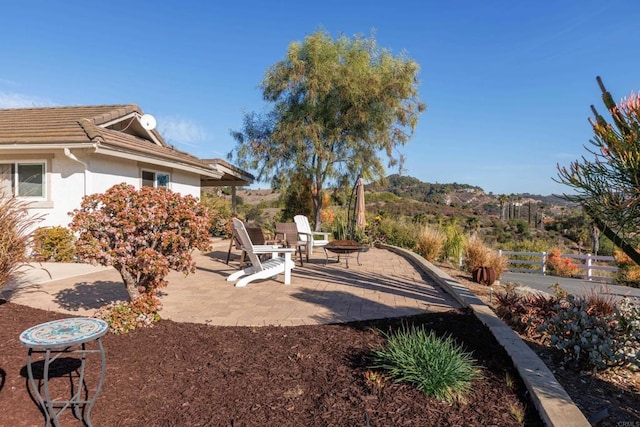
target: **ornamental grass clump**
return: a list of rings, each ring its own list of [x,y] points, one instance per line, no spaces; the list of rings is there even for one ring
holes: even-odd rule
[[[474,235],[467,240],[465,247],[465,262],[466,270],[470,273],[477,268],[481,267],[488,266],[490,248],[488,248],[480,238]]]
[[[460,226],[454,221],[453,221],[446,224],[443,229],[445,236],[443,248],[443,253],[446,260],[453,258],[456,263],[461,262],[462,255],[466,240],[466,238]]]
[[[0,287],[6,284],[16,273],[19,267],[29,261],[29,256],[28,251],[30,247],[32,239],[32,234],[30,231],[43,217],[29,214],[27,202],[11,197],[3,197],[3,193],[0,191]]]
[[[507,267],[507,262],[506,258],[500,255],[488,246],[478,237],[474,235],[467,240],[465,246],[465,263],[466,269],[469,273],[473,273],[474,270],[481,267],[491,267],[495,270],[496,278],[498,280]]]
[[[422,327],[404,326],[394,333],[383,334],[387,341],[386,347],[373,351],[371,368],[385,371],[393,381],[413,384],[419,390],[427,395],[446,402],[463,401],[465,396],[470,389],[472,380],[476,379],[479,375],[476,363],[471,354],[467,352],[449,336],[439,337],[432,331],[428,332]]]
[[[417,247],[419,252],[427,261],[432,262],[436,260],[436,259],[442,251],[444,246],[445,236],[443,232],[437,229],[428,226],[424,226],[419,233],[418,238]]]

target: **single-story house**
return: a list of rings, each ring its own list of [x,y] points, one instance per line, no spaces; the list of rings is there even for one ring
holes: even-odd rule
[[[252,175],[220,159],[203,160],[170,146],[155,128],[155,118],[146,114],[135,104],[117,105],[0,109],[0,197],[13,196],[29,201],[32,213],[45,216],[40,226],[68,225],[70,221],[69,212],[79,207],[83,196],[103,192],[115,184],[124,182],[138,188],[145,186],[165,186],[178,193],[200,197],[201,186],[231,186],[235,196],[235,187],[249,185],[254,179]]]

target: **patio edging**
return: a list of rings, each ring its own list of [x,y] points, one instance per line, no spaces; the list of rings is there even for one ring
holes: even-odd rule
[[[589,427],[590,423],[558,381],[550,370],[533,350],[481,300],[467,288],[431,263],[422,257],[408,250],[394,246],[381,244],[375,246],[397,253],[409,259],[414,263],[464,307],[471,309],[473,313],[484,325],[488,327],[496,339],[509,355],[531,395],[532,400],[544,423],[551,427]]]

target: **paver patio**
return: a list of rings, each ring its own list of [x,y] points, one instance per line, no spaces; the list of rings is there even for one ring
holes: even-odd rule
[[[171,272],[168,278],[169,286],[161,290],[162,309],[161,317],[175,321],[230,326],[296,325],[333,323],[410,315],[425,312],[445,311],[461,307],[456,301],[403,257],[384,249],[373,248],[360,256],[360,266],[352,259],[347,270],[343,259],[339,264],[334,258],[326,265],[323,250],[316,251],[309,262],[300,267],[298,263],[292,274],[292,284],[287,286],[282,283],[283,277],[253,282],[244,288],[237,288],[224,279],[238,268],[238,254],[226,265],[228,241],[217,241],[210,252],[204,253],[195,252],[197,271],[185,277],[182,273]],[[120,276],[114,269],[109,268],[87,274],[64,278],[31,285],[26,283],[17,288],[4,290],[4,297],[15,303],[42,309],[78,315],[92,315],[95,310],[106,303],[127,298]]]

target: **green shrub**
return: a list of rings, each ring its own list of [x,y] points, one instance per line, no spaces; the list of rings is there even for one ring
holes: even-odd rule
[[[530,226],[528,222],[522,219],[514,219],[509,221],[509,225],[514,228],[518,235],[526,235],[528,234],[530,230]]]
[[[209,231],[212,236],[229,238],[231,235],[231,231],[228,225],[232,214],[231,202],[215,195],[203,193],[201,199],[201,203],[206,207],[210,220]]]
[[[343,210],[339,210],[334,213],[334,217],[330,225],[330,230],[332,234],[334,239],[343,240],[347,239],[347,223],[346,214]]]
[[[545,252],[552,245],[548,241],[541,239],[521,239],[523,240],[511,241],[500,246],[504,250],[522,252]]]
[[[329,223],[322,222],[322,230],[330,232],[335,240],[353,240],[364,245],[369,245],[371,242],[371,235],[373,227],[368,223],[365,229],[355,227],[352,231],[351,235],[348,235],[348,231],[347,217],[345,209],[336,209],[329,211],[331,214],[325,215],[331,219]]]
[[[502,250],[518,252],[546,252],[552,244],[550,242],[540,239],[522,239],[524,240],[511,241],[501,244],[500,247]],[[534,261],[540,261],[540,256],[510,255],[509,259],[513,260]],[[517,264],[512,262],[514,267],[535,270],[540,270],[540,264]]]
[[[69,262],[74,260],[75,247],[74,242],[75,238],[73,233],[70,229],[60,226],[55,226],[51,227],[43,227],[39,228],[34,232],[33,241],[33,246],[35,254],[41,261]]]
[[[391,379],[397,382],[407,382],[414,385],[422,392],[437,399],[449,402],[464,398],[465,394],[470,390],[472,380],[479,376],[479,372],[472,357],[450,337],[438,338],[433,331],[427,333],[423,327],[413,327],[409,328],[405,326],[394,333],[383,334],[387,340],[386,347],[374,351],[371,369],[380,369],[389,373]]]
[[[454,258],[456,263],[458,262],[462,254],[466,240],[462,230],[455,221],[447,223],[444,227],[445,238],[443,250],[446,259]]]
[[[611,240],[607,238],[603,235],[601,235],[599,241],[599,247],[598,254],[596,255],[609,256],[614,256],[614,251],[616,247]]]
[[[402,198],[392,193],[383,191],[381,192],[374,192],[368,193],[366,198],[368,203],[382,202],[387,203],[396,203],[401,202]]]
[[[262,213],[263,215],[263,210],[256,205],[252,206],[247,205],[246,209],[242,209],[247,222],[254,222],[258,224],[262,224],[263,220]]]
[[[313,194],[313,184],[311,179],[303,172],[293,173],[290,177],[289,183],[280,194],[282,207],[280,214],[279,222],[287,222],[292,221],[295,215],[304,215],[309,218],[313,218],[314,209]]]
[[[415,225],[409,225],[403,222],[397,220],[386,218],[381,218],[377,223],[377,228],[375,232],[377,239],[375,240],[392,245],[412,250],[416,247],[418,230]]]

